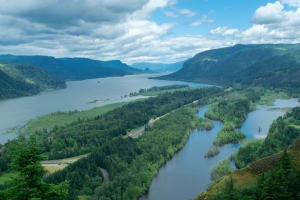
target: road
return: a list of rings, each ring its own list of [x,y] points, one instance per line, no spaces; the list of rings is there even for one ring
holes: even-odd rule
[[[104,184],[108,184],[109,182],[110,181],[108,172],[106,170],[102,168],[100,168],[100,169],[102,173],[104,178],[103,182]]]
[[[145,131],[145,126],[144,126],[140,128],[133,133],[129,135],[129,137],[136,138]],[[152,127],[154,122],[150,123],[149,122],[148,126]]]

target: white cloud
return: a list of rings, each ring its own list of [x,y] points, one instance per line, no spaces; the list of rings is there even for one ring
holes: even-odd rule
[[[178,24],[170,23],[161,23],[150,20],[154,11],[160,10],[170,17],[177,17],[196,19],[196,11],[176,8],[177,0],[126,0],[122,1],[102,0],[87,0],[83,1],[79,0],[70,1],[66,0],[13,0],[9,1],[0,0],[0,54],[6,54],[49,55],[57,57],[86,57],[103,60],[119,59],[129,64],[135,62],[150,61],[171,63],[186,59],[202,51],[213,48],[228,46],[239,43],[300,43],[300,8],[287,10],[284,6],[296,6],[298,1],[291,1],[283,0],[267,4],[257,9],[253,15],[252,20],[253,25],[247,29],[241,30],[227,26],[220,26],[210,31],[208,36],[194,35],[182,35],[172,34],[172,30]],[[198,26],[204,23],[214,23],[212,19],[205,15],[190,23],[184,21],[181,26]]]
[[[209,17],[205,15],[203,16],[199,19],[198,19],[195,21],[189,24],[189,26],[199,26],[204,22],[206,22],[211,23],[215,21],[209,18],[207,18]]]
[[[165,10],[163,11],[166,16],[169,17],[173,18],[184,17],[191,17],[196,15],[196,12],[194,12],[188,9],[178,9],[173,6],[171,6],[172,10],[173,11]]]
[[[257,9],[254,14],[252,18],[252,22],[256,24],[266,24],[277,23],[285,20],[285,17],[283,12],[284,6],[278,1],[274,2],[276,3],[269,3],[265,6],[262,6]]]
[[[228,35],[232,35],[238,32],[240,30],[236,29],[230,29],[226,26],[224,27],[218,27],[215,29],[210,30],[210,33],[214,35],[220,35],[224,36]]]
[[[300,1],[298,0],[281,0],[279,1],[283,4],[287,4],[291,6],[298,7],[300,7]]]
[[[190,11],[192,10],[184,9],[178,9],[178,12],[183,15],[187,17],[191,17],[196,15],[196,12]]]
[[[257,38],[266,37],[266,36],[268,33],[268,28],[267,28],[263,25],[253,25],[252,27],[245,31],[241,32],[239,36],[245,38]]]
[[[164,11],[164,14],[168,17],[175,18],[179,17],[179,15],[174,13],[175,12],[169,11]]]

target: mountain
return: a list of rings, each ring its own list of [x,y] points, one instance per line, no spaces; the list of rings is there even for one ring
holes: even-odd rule
[[[181,62],[172,63],[172,64],[154,63],[145,62],[137,63],[132,64],[131,66],[138,69],[144,70],[148,68],[149,69],[152,71],[161,72],[172,71],[174,72],[180,70],[183,66],[183,64],[187,61],[179,61]]]
[[[119,60],[112,60],[110,61],[100,61],[103,66],[106,67],[112,68],[116,69],[125,70],[131,73],[142,73],[143,71],[143,69],[139,69],[134,67],[128,66],[127,64],[123,63]]]
[[[299,44],[269,44],[247,45],[243,45],[239,44],[231,47],[209,50],[198,54],[184,64],[183,68],[176,72],[166,76],[158,77],[160,79],[179,80],[210,83],[223,85],[228,84],[240,83],[246,85],[266,85],[273,88],[282,87],[298,87],[299,81],[297,77],[300,72],[299,58],[300,46]]]
[[[53,57],[47,56],[24,56],[4,55],[0,55],[0,60],[11,63],[23,64],[36,66],[46,70],[50,74],[54,77],[64,80],[81,80],[86,79],[107,77],[116,76],[122,76],[131,74],[142,73],[142,70],[132,68],[125,64],[120,61],[103,61],[95,60],[84,58],[62,58],[58,59]]]
[[[50,90],[54,89],[65,88],[66,86],[65,82],[56,79],[51,76],[44,70],[37,67],[25,65],[15,64],[0,63],[0,99],[14,98],[16,97],[27,96],[31,95],[36,94],[43,90]]]

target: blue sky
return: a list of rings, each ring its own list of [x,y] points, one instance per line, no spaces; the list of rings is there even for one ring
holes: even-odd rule
[[[191,57],[200,52],[210,49],[231,46],[239,43],[246,44],[275,43],[300,43],[300,0],[164,0],[42,0],[0,0],[0,54],[31,55],[47,55],[57,57],[84,57],[102,60],[108,60],[117,59],[129,64],[137,62],[156,62],[171,63],[184,60]]]

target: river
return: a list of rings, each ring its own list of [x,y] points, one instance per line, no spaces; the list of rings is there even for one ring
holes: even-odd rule
[[[147,89],[156,86],[161,86],[177,84],[187,84],[191,86],[201,85],[206,86],[210,86],[205,84],[199,84],[176,81],[171,81],[148,79],[150,77],[165,75],[165,74],[154,74],[132,75],[121,77],[114,77],[91,79],[80,81],[73,81],[67,82],[67,88],[59,90],[41,92],[41,94],[32,96],[0,101],[0,143],[5,143],[8,139],[12,139],[16,137],[16,133],[4,134],[13,127],[15,128],[19,128],[24,125],[30,120],[42,115],[57,111],[87,110],[96,107],[118,102],[129,101],[140,97],[128,97],[124,98],[124,96],[132,92],[138,92],[140,88]],[[108,99],[110,100],[98,103],[87,103],[96,100],[105,100]]]
[[[213,129],[208,131],[204,130],[201,131],[196,129],[190,132],[190,136],[185,146],[159,169],[158,175],[152,180],[149,190],[146,194],[139,198],[139,200],[164,200],[168,199],[177,200],[184,200],[193,199],[203,191],[205,191],[210,180],[210,174],[211,168],[215,166],[220,160],[222,160],[238,150],[240,143],[221,146],[219,154],[212,158],[205,158],[204,156],[216,136],[218,131],[222,128],[223,124],[217,121],[213,121],[214,125]],[[300,105],[297,99],[291,99],[289,100],[276,100],[273,106],[256,106],[256,110],[248,114],[247,117],[240,130],[244,132],[247,136],[247,139],[260,138],[266,137],[269,127],[273,120],[280,116],[284,115],[286,108],[291,108]],[[198,114],[200,117],[204,117],[204,113],[210,106],[205,106],[200,108]],[[258,127],[263,128],[259,133]]]

